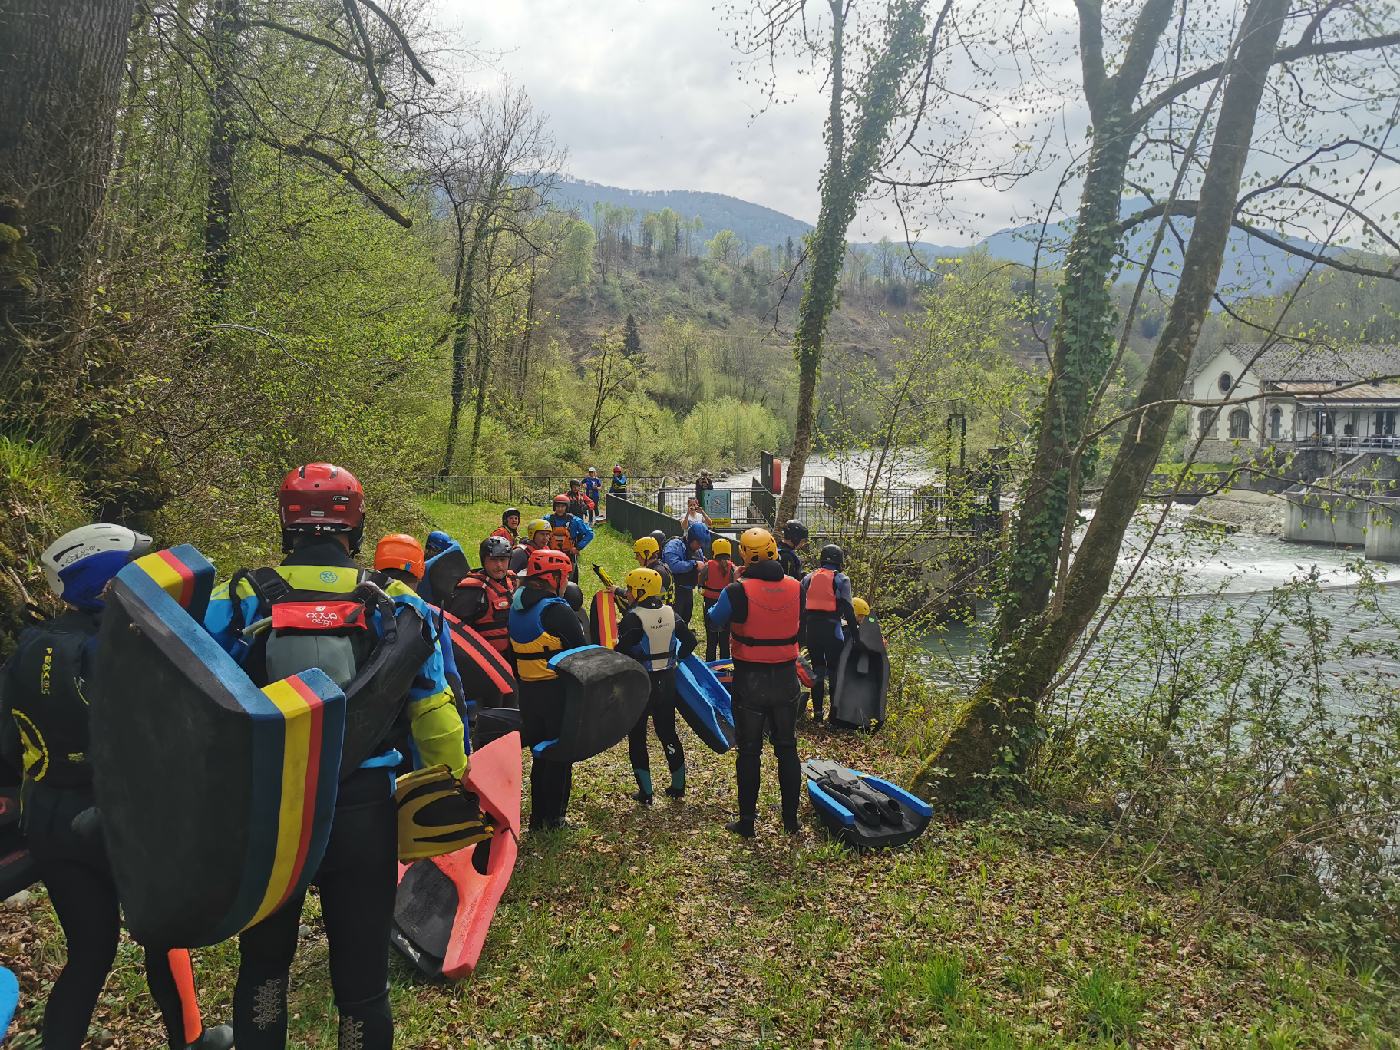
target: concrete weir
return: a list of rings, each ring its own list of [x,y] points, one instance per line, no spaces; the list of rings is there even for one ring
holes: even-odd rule
[[[1400,561],[1400,496],[1354,496],[1331,493],[1302,492],[1286,494],[1287,508],[1284,536],[1288,541],[1361,548],[1368,560]]]

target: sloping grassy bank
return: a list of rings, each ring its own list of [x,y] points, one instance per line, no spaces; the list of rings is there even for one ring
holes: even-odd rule
[[[800,836],[781,835],[771,759],[766,766],[758,840],[740,841],[722,830],[733,809],[733,757],[713,755],[686,732],[691,787],[685,800],[640,809],[626,797],[634,789],[623,747],[577,767],[569,831],[524,837],[518,870],[498,914],[476,976],[460,984],[425,983],[396,958],[391,979],[401,1048],[453,1048],[472,1045],[767,1046],[1394,1046],[1396,990],[1330,960],[1303,954],[1284,927],[1218,905],[1206,910],[1196,889],[1146,883],[1131,856],[1100,848],[1094,835],[1034,811],[958,825],[941,821],[909,849],[859,857],[830,844],[805,806]],[[40,893],[0,911],[0,958],[19,961],[27,1002],[43,994],[63,958],[47,904]],[[325,1050],[336,1045],[323,934],[310,913],[293,976],[292,1046]],[[152,1005],[142,992],[138,950],[125,944],[98,1018],[119,1047],[157,1046]],[[903,777],[912,771],[885,739],[834,734],[803,724],[800,751]],[[198,952],[196,963],[209,1016],[228,1017],[236,948]],[[429,507],[428,519],[474,543],[495,518],[490,509]],[[601,528],[595,553],[611,571],[627,567],[630,544]]]

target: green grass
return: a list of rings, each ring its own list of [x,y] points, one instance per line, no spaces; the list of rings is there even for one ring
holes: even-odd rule
[[[722,830],[734,807],[733,757],[713,755],[684,730],[690,777],[687,799],[640,809],[626,797],[633,788],[624,747],[577,766],[568,832],[524,836],[519,864],[473,978],[452,984],[426,982],[395,956],[390,973],[399,1047],[417,1049],[500,1045],[675,1046],[988,1047],[1395,1047],[1400,1014],[1395,987],[1304,953],[1284,928],[1253,914],[1226,910],[1203,915],[1194,889],[1153,886],[1139,879],[1133,859],[1070,837],[1049,838],[1040,825],[1006,813],[989,822],[937,823],[909,849],[857,856],[831,843],[805,807],[801,835],[781,835],[772,760],[766,756],[757,840],[741,841]],[[32,1030],[42,998],[62,962],[61,942],[41,891],[23,906],[0,908],[0,959],[18,970],[26,997],[22,1025]],[[325,940],[312,903],[293,972],[291,1047],[327,1050],[335,1045]],[[141,990],[140,952],[125,944],[96,1019],[121,1048],[157,1046],[153,1006]],[[898,757],[889,739],[834,734],[802,724],[799,751],[906,778],[915,760]],[[208,1017],[227,1019],[236,964],[234,945],[197,952],[196,968]],[[432,522],[474,542],[494,520],[493,509],[428,506]],[[596,552],[611,569],[626,567],[629,545],[602,529]]]

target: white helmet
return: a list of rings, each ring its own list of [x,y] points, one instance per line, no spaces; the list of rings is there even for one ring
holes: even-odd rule
[[[72,530],[55,540],[41,555],[41,563],[48,583],[53,593],[61,599],[80,608],[95,609],[101,608],[100,594],[107,583],[127,564],[147,551],[151,545],[151,537],[118,525],[107,523],[94,523]]]

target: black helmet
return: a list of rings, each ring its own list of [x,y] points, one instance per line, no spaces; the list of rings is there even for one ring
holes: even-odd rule
[[[479,548],[479,553],[482,565],[488,557],[508,557],[511,552],[512,546],[509,540],[502,536],[492,535],[482,541]]]
[[[801,521],[794,519],[785,523],[782,527],[782,536],[787,539],[793,542],[797,542],[808,539],[810,534],[808,529]]]
[[[576,611],[582,609],[584,598],[583,592],[579,584],[570,581],[566,586],[565,591],[563,596],[570,607]]]
[[[828,566],[838,570],[842,569],[844,564],[844,550],[836,544],[826,544],[821,549],[819,556],[819,563],[823,566]]]
[[[649,535],[657,541],[658,545],[664,547],[668,540],[668,535],[659,529],[657,530],[653,530]]]
[[[502,512],[501,519],[502,526],[506,524],[506,519],[513,515],[516,517],[518,521],[522,519],[522,515],[520,509],[516,507],[508,507]]]

